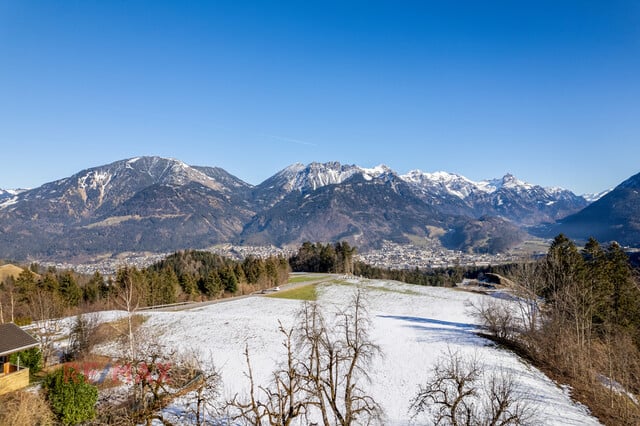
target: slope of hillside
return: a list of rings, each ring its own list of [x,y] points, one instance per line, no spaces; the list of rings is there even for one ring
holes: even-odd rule
[[[602,242],[611,241],[616,241],[621,244],[636,247],[640,246],[640,174],[636,174],[625,181],[593,203],[579,212],[560,220],[557,224],[543,229],[541,233],[546,236],[551,236],[563,233],[574,239],[585,241],[591,236]]]
[[[298,244],[305,241],[334,241],[344,239],[360,246],[366,246],[382,239],[398,241],[407,241],[407,235],[425,236],[427,232],[426,225],[444,226],[442,215],[416,198],[405,183],[394,175],[368,180],[361,175],[355,175],[338,185],[326,185],[307,193],[293,191],[272,207],[258,214],[247,224],[241,236],[241,242],[248,244],[264,244],[270,242],[277,244]]]
[[[0,284],[4,281],[9,277],[17,278],[19,274],[23,271],[23,269],[17,266],[10,264],[0,265]]]
[[[519,392],[535,410],[535,425],[599,425],[584,407],[572,402],[566,390],[559,387],[538,370],[528,365],[511,352],[500,349],[474,333],[478,328],[474,318],[468,314],[466,304],[488,296],[440,288],[413,286],[392,282],[362,280],[319,286],[320,303],[329,311],[344,307],[356,287],[364,290],[369,303],[369,314],[372,321],[372,339],[379,345],[384,356],[376,358],[367,370],[371,377],[371,383],[361,382],[364,387],[384,408],[386,425],[404,425],[412,423],[408,413],[409,402],[426,380],[430,370],[445,351],[457,352],[465,356],[477,356],[487,372],[508,371],[513,377]],[[243,373],[246,369],[243,353],[246,344],[250,353],[253,371],[257,384],[267,384],[271,377],[271,373],[283,356],[282,337],[278,332],[278,320],[287,328],[296,323],[296,313],[301,306],[301,301],[258,297],[252,297],[179,312],[149,312],[144,328],[146,335],[161,334],[163,342],[171,349],[194,351],[207,361],[210,356],[222,375],[223,396],[248,393],[248,383]],[[167,412],[180,413],[184,408],[178,400]],[[423,418],[417,418],[418,424],[429,423]]]
[[[61,259],[129,251],[153,251],[158,252],[205,246],[229,240],[240,232],[253,213],[247,204],[246,196],[251,186],[220,169],[210,168],[193,168],[177,160],[154,157],[139,157],[85,170],[74,175],[19,194],[0,205],[0,257],[21,259],[51,257]]]

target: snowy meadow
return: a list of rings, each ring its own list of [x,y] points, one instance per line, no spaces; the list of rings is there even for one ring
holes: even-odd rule
[[[358,288],[365,297],[370,323],[370,338],[380,349],[380,354],[365,368],[370,380],[361,379],[360,386],[379,403],[383,411],[382,423],[386,425],[433,424],[433,419],[428,412],[414,417],[409,409],[412,400],[429,378],[435,365],[443,362],[448,354],[456,354],[464,359],[475,359],[484,371],[481,381],[496,373],[511,377],[520,400],[525,402],[535,424],[552,425],[591,425],[600,424],[584,407],[572,401],[568,390],[557,385],[542,373],[512,353],[477,335],[481,328],[469,308],[469,303],[480,304],[487,295],[452,289],[409,285],[397,282],[360,279],[338,280],[331,278],[325,282],[316,285],[318,300],[327,316],[346,307]],[[286,361],[286,353],[279,327],[290,328],[300,319],[297,315],[304,301],[255,296],[174,312],[143,312],[147,319],[142,327],[143,334],[154,335],[170,350],[197,355],[203,362],[204,369],[217,368],[222,380],[219,398],[221,403],[237,396],[247,396],[250,390],[244,351],[248,348],[255,384],[267,386],[272,379],[272,372]],[[178,415],[184,410],[182,399],[177,399],[164,411]],[[292,423],[303,425],[309,421],[301,417]]]

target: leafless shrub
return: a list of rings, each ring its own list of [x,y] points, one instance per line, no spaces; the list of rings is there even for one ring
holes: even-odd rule
[[[411,401],[409,410],[414,419],[420,415],[428,415],[436,425],[469,426],[523,425],[534,424],[534,412],[526,397],[517,391],[512,375],[503,371],[489,376],[483,386],[484,367],[475,356],[465,359],[459,353],[448,350],[433,368],[431,376],[425,385],[420,386],[418,393]]]
[[[190,391],[186,398],[186,407],[185,414],[181,420],[199,426],[207,424],[219,416],[219,408],[216,403],[222,382],[220,372],[215,368],[211,356],[206,367],[200,358],[192,354],[183,358],[182,369],[186,374],[190,381],[185,384],[185,389]]]
[[[81,314],[76,317],[69,336],[69,346],[66,354],[66,358],[71,359],[76,359],[81,358],[89,354],[96,343],[96,332],[98,328],[99,322],[97,315],[93,314]]]
[[[504,341],[512,340],[518,329],[518,322],[512,307],[500,300],[487,297],[483,297],[479,302],[475,303],[470,302],[468,305],[471,309],[472,315],[480,319],[481,323],[486,327],[488,332],[499,340]]]
[[[520,425],[535,424],[535,411],[529,402],[528,397],[517,390],[513,375],[504,370],[502,370],[491,375],[485,386],[485,397],[483,400],[483,417],[481,424],[486,426],[509,425]]]
[[[48,426],[54,424],[54,417],[46,401],[37,393],[22,391],[18,391],[0,397],[0,424],[4,425],[21,426]]]

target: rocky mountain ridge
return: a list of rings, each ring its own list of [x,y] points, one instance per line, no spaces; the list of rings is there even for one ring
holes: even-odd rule
[[[402,175],[383,165],[373,168],[331,163],[292,164],[255,187],[217,167],[190,166],[178,160],[155,157],[138,157],[84,170],[70,177],[0,198],[0,257],[17,259],[90,256],[128,251],[168,251],[186,248],[200,248],[223,242],[255,244],[295,245],[305,240],[330,241],[346,239],[362,247],[372,246],[383,240],[406,242],[424,238],[438,239],[449,248],[482,251],[502,251],[525,237],[522,226],[551,222],[564,215],[576,212],[587,204],[585,199],[565,190],[544,188],[523,182],[510,175],[494,180],[475,182],[458,175],[439,172],[431,174],[417,171]]]

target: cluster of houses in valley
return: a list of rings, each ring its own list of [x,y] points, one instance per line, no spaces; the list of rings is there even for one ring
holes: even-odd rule
[[[508,263],[518,260],[521,256],[514,254],[477,254],[445,249],[436,244],[421,246],[406,244],[401,244],[385,241],[379,249],[369,251],[358,255],[356,259],[373,266],[394,269],[412,269],[445,268],[459,266],[484,266]]]
[[[401,244],[385,241],[378,249],[370,250],[357,255],[356,259],[377,267],[397,269],[432,268],[442,268],[458,266],[483,266],[507,263],[520,259],[520,255],[508,253],[488,254],[479,254],[467,253],[460,251],[448,250],[435,243],[424,245]],[[97,261],[78,264],[59,262],[39,262],[42,267],[54,267],[59,270],[72,269],[80,273],[91,274],[98,272],[106,276],[113,275],[120,268],[124,266],[143,268],[161,260],[171,253],[128,253]],[[271,256],[279,256],[290,257],[297,251],[291,248],[280,248],[273,246],[240,246],[229,244],[224,244],[205,249],[219,255],[237,260],[241,260],[249,256],[264,258]]]
[[[59,270],[65,270],[72,269],[78,273],[87,274],[91,274],[98,272],[106,276],[114,275],[117,270],[125,266],[141,269],[149,266],[163,259],[172,253],[125,253],[112,257],[84,263],[57,262],[51,261],[42,261],[36,262],[43,268],[53,267]],[[283,256],[288,257],[294,254],[296,250],[279,248],[272,246],[237,246],[230,244],[225,244],[211,247],[204,250],[232,259],[240,260],[250,255],[261,258],[266,258],[272,256]]]

